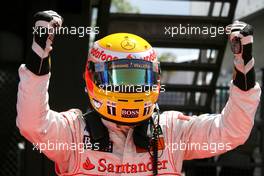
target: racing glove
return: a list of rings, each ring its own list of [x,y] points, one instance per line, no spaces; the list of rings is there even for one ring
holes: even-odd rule
[[[44,11],[36,13],[33,18],[34,25],[33,30],[33,38],[32,49],[29,53],[28,57],[26,59],[25,63],[27,68],[32,72],[37,75],[44,75],[49,73],[50,69],[50,52],[52,49],[52,45],[54,37],[56,33],[60,28],[62,24],[62,17],[55,12],[50,10],[51,11]]]
[[[231,49],[234,55],[234,65],[233,80],[233,84],[237,86],[239,88],[244,91],[246,91],[254,87],[255,85],[255,76],[254,63],[254,59],[252,56],[253,33],[253,27],[250,25],[243,22],[237,21],[234,22],[234,23],[228,26],[231,33],[230,32],[229,38],[231,45]]]

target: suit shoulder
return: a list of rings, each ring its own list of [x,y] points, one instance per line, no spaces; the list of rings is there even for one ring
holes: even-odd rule
[[[192,116],[185,115],[181,112],[177,111],[164,111],[160,116],[160,125],[163,126],[164,126],[164,125],[168,127],[181,126],[185,124],[189,123],[190,120],[191,122]]]
[[[164,111],[161,115],[164,119],[171,120],[177,120],[184,121],[188,121],[192,119],[192,116],[186,115],[185,116],[182,112],[176,111]]]
[[[73,122],[76,123],[74,122],[79,121],[82,126],[84,122],[84,119],[82,111],[79,109],[70,109],[67,111],[61,112],[62,116],[68,120],[70,124],[71,123]]]

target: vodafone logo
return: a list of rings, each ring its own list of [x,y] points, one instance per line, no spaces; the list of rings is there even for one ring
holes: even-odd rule
[[[138,53],[134,54],[128,54],[126,58],[132,59],[130,58],[139,59],[140,59],[148,61],[153,61],[157,60],[157,56],[156,52],[152,49],[152,50],[144,54],[147,54],[142,56],[142,55],[141,53],[138,57]]]
[[[94,58],[98,60],[105,61],[109,61],[116,60],[120,58],[123,59],[123,58],[132,59],[140,59],[148,61],[156,61],[157,59],[157,55],[154,49],[150,49],[150,50],[144,52],[130,53],[126,53],[118,52],[103,50],[102,48],[98,47],[93,47],[90,52],[90,55]]]
[[[145,55],[144,60],[148,61],[152,61],[156,60],[157,56],[155,51],[153,50],[149,53],[150,54],[146,56]]]
[[[98,59],[102,60],[103,61],[111,61],[117,59],[118,59],[118,57],[110,55],[111,54],[107,54],[102,50],[101,50],[98,48],[92,48],[90,54],[91,52],[91,55]]]

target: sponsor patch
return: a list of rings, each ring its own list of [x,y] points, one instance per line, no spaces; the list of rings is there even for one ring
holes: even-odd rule
[[[102,102],[99,101],[95,99],[93,99],[93,103],[96,109],[98,109],[102,106]]]
[[[144,116],[150,113],[150,111],[152,104],[151,102],[148,102],[144,104],[144,109],[143,116]]]
[[[83,163],[83,168],[86,170],[91,170],[95,168],[95,165],[92,163],[91,162],[89,158],[87,157],[86,161]]]
[[[126,118],[135,118],[139,116],[139,109],[122,109],[121,112],[121,117]]]
[[[145,162],[133,163],[128,162],[123,164],[115,164],[110,162],[105,158],[99,158],[97,162],[95,161],[91,161],[88,156],[85,161],[84,161],[82,165],[85,170],[97,170],[97,171],[102,173],[104,172],[116,174],[121,174],[123,173],[128,174],[137,173],[141,175],[140,173],[148,172],[153,170],[152,166],[153,168],[152,158],[149,158],[149,161]],[[168,160],[158,160],[157,165],[157,169],[160,170],[164,170],[168,169]]]
[[[116,116],[116,103],[114,102],[107,101],[107,113],[111,115]]]
[[[99,48],[92,48],[90,52],[91,55],[97,59],[99,59],[103,61],[111,61],[117,59],[119,58],[110,54],[106,54],[104,50],[100,50]]]

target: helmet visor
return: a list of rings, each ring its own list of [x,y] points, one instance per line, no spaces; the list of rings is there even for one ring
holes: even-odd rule
[[[131,59],[117,59],[119,60],[110,61],[106,62],[94,63],[94,79],[93,77],[94,82],[98,85],[139,85],[137,86],[144,85],[154,85],[158,83],[159,75],[159,64],[143,60]]]

